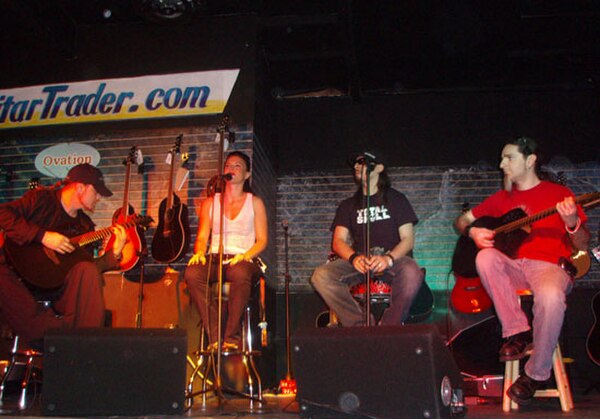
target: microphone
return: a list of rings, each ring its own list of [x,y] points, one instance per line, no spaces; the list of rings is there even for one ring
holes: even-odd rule
[[[376,165],[376,156],[373,154],[369,152],[365,152],[364,151],[363,156],[365,160],[365,163],[370,170],[374,169]]]
[[[233,174],[231,173],[226,173],[222,175],[223,179],[228,181],[232,180],[233,176]]]
[[[282,222],[282,226],[285,231],[287,231],[289,226],[289,223],[287,219],[284,219]]]

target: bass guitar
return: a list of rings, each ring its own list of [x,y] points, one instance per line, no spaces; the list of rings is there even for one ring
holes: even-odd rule
[[[454,308],[465,313],[476,313],[490,308],[492,304],[480,281],[475,264],[475,259],[479,250],[471,238],[464,236],[459,236],[452,259],[452,270],[457,280],[451,294],[451,302]],[[495,247],[511,257],[515,256],[520,245],[529,233],[523,227],[556,213],[556,208],[552,207],[529,216],[521,209],[517,208],[499,217],[482,217],[476,220],[472,225],[476,227],[484,227],[495,231]],[[575,268],[574,278],[578,279],[588,272],[590,265],[590,257],[586,251],[577,251],[571,257],[570,262],[562,260],[560,264],[571,265]],[[575,198],[576,203],[585,208],[591,207],[600,203],[600,192],[593,192]]]
[[[144,234],[143,226],[137,225],[131,227],[126,230],[127,240],[122,251],[122,258],[119,264],[120,270],[124,272],[132,269],[138,265],[142,256],[146,253],[147,246]],[[132,164],[139,164],[143,161],[138,148],[135,146],[131,148],[127,157],[123,162],[126,167],[125,182],[122,206],[115,211],[112,218],[112,224],[118,224],[125,222],[135,211],[133,207],[129,203],[129,197],[131,170]],[[115,239],[114,235],[111,235],[104,247],[104,252],[112,251]]]
[[[152,246],[152,255],[155,260],[162,263],[171,263],[176,261],[182,257],[186,252],[189,246],[191,234],[190,233],[187,205],[182,203],[178,196],[174,192],[175,168],[176,157],[180,154],[180,150],[182,139],[182,135],[177,137],[174,147],[169,152],[170,171],[167,197],[161,203],[159,207],[159,223],[153,237]]]
[[[93,256],[85,250],[84,246],[104,239],[112,235],[112,227],[107,227],[70,238],[70,242],[76,247],[72,253],[61,254],[50,249],[37,242],[20,245],[5,236],[4,249],[7,259],[22,279],[28,284],[39,289],[55,289],[63,285],[64,279],[72,267],[79,262],[93,260]],[[134,215],[121,224],[126,229],[139,225],[147,226],[153,221],[151,217]]]

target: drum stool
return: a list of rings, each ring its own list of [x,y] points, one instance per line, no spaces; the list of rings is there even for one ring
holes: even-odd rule
[[[553,353],[553,370],[557,388],[551,389],[536,390],[534,397],[556,397],[560,399],[561,408],[563,412],[568,412],[574,408],[572,394],[560,346],[558,341]],[[505,362],[502,408],[504,412],[509,412],[512,410],[518,410],[518,404],[510,399],[507,393],[508,388],[516,381],[519,376],[520,366],[520,360],[513,360]],[[527,296],[532,296],[531,290],[518,290],[519,301],[522,301],[522,297]]]

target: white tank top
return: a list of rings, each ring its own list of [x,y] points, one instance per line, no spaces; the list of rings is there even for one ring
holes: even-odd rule
[[[223,246],[225,254],[240,254],[245,252],[253,246],[256,240],[254,224],[253,194],[246,192],[246,198],[241,210],[235,219],[231,220],[224,216],[223,219],[223,229],[225,233],[223,237]],[[213,210],[212,214],[213,218],[211,248],[211,253],[218,253],[218,249],[220,237],[220,193],[216,193],[213,199]]]

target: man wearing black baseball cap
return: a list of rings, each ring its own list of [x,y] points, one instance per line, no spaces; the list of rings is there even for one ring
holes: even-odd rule
[[[113,227],[115,238],[113,251],[106,252],[102,257],[93,259],[93,249],[80,247],[71,242],[71,238],[94,230],[94,224],[86,212],[93,212],[96,204],[101,198],[111,196],[112,192],[106,187],[101,171],[88,163],[71,167],[61,189],[41,187],[27,192],[22,198],[0,205],[0,228],[7,245],[0,249],[0,307],[9,326],[24,341],[38,345],[48,329],[71,327],[96,327],[104,325],[105,312],[101,272],[117,268],[126,239],[125,229],[121,226]],[[36,283],[43,282],[46,277],[63,284],[59,287],[49,290],[38,284],[34,287],[18,272],[23,263],[38,265],[40,270]],[[41,310],[36,301],[40,296],[52,300],[52,308]],[[46,257],[58,260],[58,267],[66,266],[65,272],[48,268]],[[73,264],[64,262],[68,259],[74,259]]]
[[[412,304],[423,282],[423,273],[412,257],[414,242],[414,226],[419,220],[405,195],[391,187],[382,155],[372,150],[366,150],[352,155],[352,163],[354,178],[359,187],[354,196],[342,201],[338,208],[331,227],[333,233],[332,248],[339,258],[316,268],[311,278],[312,285],[345,327],[363,325],[372,319],[366,319],[362,308],[352,296],[349,287],[364,281],[365,274],[390,285],[392,294],[390,307],[385,311],[381,319],[381,325],[401,325],[407,318]]]
[[[66,183],[70,183],[77,182],[88,185],[92,185],[101,196],[106,197],[112,196],[113,194],[105,185],[102,172],[97,168],[87,163],[74,166],[70,169],[65,180]]]

